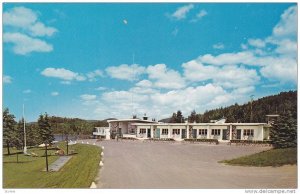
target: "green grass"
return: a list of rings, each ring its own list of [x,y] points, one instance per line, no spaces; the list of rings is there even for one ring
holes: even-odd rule
[[[17,154],[6,155],[6,149],[3,149],[3,187],[6,188],[88,188],[97,175],[99,167],[101,149],[99,147],[91,145],[76,144],[76,145],[69,146],[69,150],[75,150],[76,154],[72,155],[73,157],[57,172],[47,172],[43,171],[45,168],[45,157],[41,157],[44,153],[43,148],[36,148],[28,149],[28,153],[32,152],[37,153],[39,157],[26,156],[22,154],[19,154],[19,163],[16,163],[17,159]],[[48,157],[49,165],[59,158],[53,154],[57,150],[49,150],[51,156]],[[64,146],[60,143],[60,147],[66,150]],[[12,149],[12,153],[17,151]]]
[[[232,165],[251,166],[280,166],[288,164],[294,165],[292,164],[297,164],[297,148],[287,148],[285,149],[273,149],[250,155],[241,157],[235,159],[229,160],[224,160],[219,162],[224,163]]]

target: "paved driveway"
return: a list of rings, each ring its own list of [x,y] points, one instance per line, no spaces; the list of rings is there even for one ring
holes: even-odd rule
[[[297,166],[269,167],[245,167],[224,165],[216,162],[225,159],[229,159],[240,156],[262,151],[268,149],[264,147],[238,146],[201,144],[179,143],[171,143],[131,141],[118,141],[113,140],[98,142],[96,144],[100,146],[104,146],[104,167],[100,170],[98,179],[96,180],[98,188],[150,188],[196,188],[200,189],[221,188],[296,188]]]

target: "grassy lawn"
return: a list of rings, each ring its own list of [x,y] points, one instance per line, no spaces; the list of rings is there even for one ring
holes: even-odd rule
[[[235,159],[229,160],[225,160],[219,162],[229,164],[231,165],[252,166],[280,166],[288,164],[297,164],[297,148],[288,148],[284,149],[273,149],[250,155],[241,157]]]
[[[72,155],[73,157],[57,172],[44,172],[45,166],[45,157],[42,157],[44,150],[43,148],[36,148],[28,149],[28,153],[34,152],[39,155],[37,157],[26,156],[22,154],[19,154],[19,163],[16,163],[17,159],[16,153],[10,156],[6,155],[6,149],[3,149],[3,187],[6,188],[88,188],[97,175],[99,167],[101,149],[98,146],[77,144],[69,146],[69,150],[75,150],[76,154]],[[49,165],[55,161],[59,157],[54,155],[56,150],[49,150],[51,156],[48,157]],[[60,144],[61,149],[66,150],[64,146]],[[14,153],[18,151],[12,149],[10,153]]]

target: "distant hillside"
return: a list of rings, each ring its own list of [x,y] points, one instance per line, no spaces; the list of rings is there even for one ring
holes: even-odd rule
[[[264,97],[257,100],[253,101],[252,106],[252,122],[266,122],[266,118],[265,115],[270,114],[281,114],[286,111],[292,111],[293,117],[297,119],[297,91],[290,91],[288,92],[281,92],[281,94]],[[251,102],[241,105],[236,104],[225,108],[221,108],[207,111],[203,114],[197,115],[198,121],[201,122],[208,122],[211,120],[218,119],[224,117],[228,120],[225,122],[250,122],[251,108]]]
[[[235,104],[227,107],[214,109],[212,110],[206,111],[202,114],[197,114],[191,117],[191,114],[188,118],[189,122],[194,122],[194,119],[198,123],[206,123],[211,121],[209,120],[216,120],[224,117],[228,120],[225,121],[229,123],[231,122],[266,122],[266,114],[281,114],[286,111],[291,111],[295,119],[297,119],[297,91],[290,91],[288,92],[282,92],[276,95],[267,96],[259,99],[252,102],[252,121],[251,121],[250,117],[251,113],[251,103],[249,102],[245,104],[241,105]],[[172,118],[161,119],[160,122],[169,122]]]

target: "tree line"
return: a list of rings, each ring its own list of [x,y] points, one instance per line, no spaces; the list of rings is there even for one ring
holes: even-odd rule
[[[92,134],[94,127],[108,126],[107,121],[87,121],[82,119],[74,118],[68,118],[64,117],[50,116],[46,113],[40,115],[37,122],[25,123],[26,133],[26,146],[36,146],[43,143],[48,144],[54,141],[54,134],[60,134],[64,136],[72,135],[80,137],[82,135],[89,136]],[[17,122],[14,115],[10,113],[7,107],[3,112],[3,143],[7,150],[8,154],[10,154],[10,147],[15,146],[18,150],[23,149],[25,145],[24,138],[24,120],[23,118]]]
[[[257,100],[251,101],[242,105],[235,104],[227,107],[222,107],[215,109],[205,111],[203,114],[197,114],[194,109],[186,119],[183,115],[179,109],[175,114],[174,112],[170,118],[160,120],[161,122],[180,123],[187,121],[191,123],[195,122],[198,123],[208,123],[212,120],[217,120],[222,118],[226,118],[226,123],[237,123],[235,122],[248,123],[252,122],[255,123],[262,123],[266,122],[266,115],[271,114],[277,114],[281,115],[289,111],[294,119],[298,118],[297,117],[297,91],[291,91],[287,92],[281,92],[280,94],[264,97]]]

